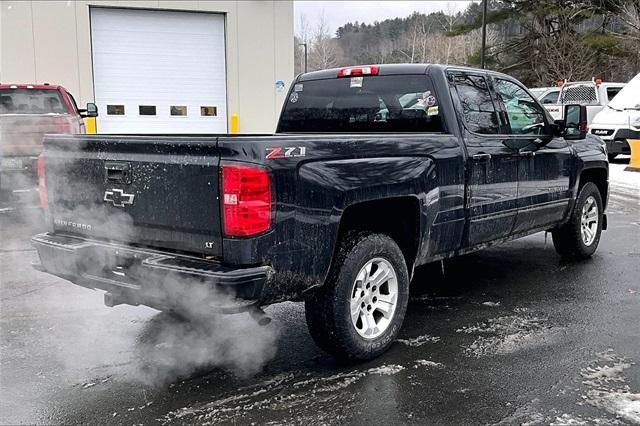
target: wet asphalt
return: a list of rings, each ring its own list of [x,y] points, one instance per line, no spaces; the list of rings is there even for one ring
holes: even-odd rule
[[[592,260],[569,264],[557,258],[550,239],[541,234],[444,262],[444,276],[439,265],[418,271],[401,337],[384,356],[363,364],[340,364],[315,346],[307,332],[302,303],[285,303],[266,308],[273,321],[266,333],[276,334],[270,356],[251,353],[245,363],[239,363],[231,349],[184,358],[182,332],[167,334],[165,330],[186,330],[176,317],[144,307],[104,307],[102,293],[81,288],[30,268],[37,257],[27,238],[37,230],[26,213],[0,215],[2,246],[0,250],[1,302],[0,424],[9,424],[325,424],[629,424],[640,423],[640,200],[613,187],[608,210],[609,225]],[[246,338],[252,343],[263,331],[255,326]]]

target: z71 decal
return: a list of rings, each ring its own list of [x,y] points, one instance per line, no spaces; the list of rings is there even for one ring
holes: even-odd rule
[[[306,147],[267,147],[266,149],[267,153],[265,159],[278,159],[283,158],[302,157],[306,156]]]

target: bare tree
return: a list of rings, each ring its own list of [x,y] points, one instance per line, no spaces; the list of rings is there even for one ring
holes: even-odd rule
[[[307,48],[308,47],[310,35],[309,23],[306,15],[302,14],[299,18],[298,25],[294,38],[295,47],[294,50],[294,68],[295,74],[303,73],[305,68],[304,65],[305,58],[304,55],[304,47],[300,44],[307,44]]]
[[[311,41],[309,45],[309,69],[314,70],[335,67],[339,64],[339,48],[336,42],[332,37],[329,31],[324,12],[319,15],[317,23],[311,35]]]

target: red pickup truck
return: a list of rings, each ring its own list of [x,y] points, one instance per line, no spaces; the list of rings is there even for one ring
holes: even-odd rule
[[[86,133],[83,117],[97,117],[97,107],[92,103],[87,104],[86,109],[79,109],[73,97],[64,87],[55,85],[0,84],[0,211],[13,209],[18,206],[30,206],[37,205],[38,195],[37,159],[42,150],[42,141],[45,134],[61,133],[63,134]]]

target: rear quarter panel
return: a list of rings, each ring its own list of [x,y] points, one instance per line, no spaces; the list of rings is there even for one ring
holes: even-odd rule
[[[415,237],[430,243],[420,245],[417,263],[423,262],[440,249],[437,242],[446,241],[457,247],[462,236],[464,217],[464,178],[463,155],[456,136],[447,134],[408,134],[368,134],[282,135],[267,137],[219,137],[219,147],[223,161],[246,161],[265,165],[272,175],[275,197],[275,214],[273,229],[263,236],[249,240],[223,239],[224,261],[238,264],[257,263],[270,263],[275,269],[277,278],[267,290],[264,299],[266,303],[299,297],[305,290],[322,284],[329,270],[336,246],[341,217],[345,209],[358,203],[386,198],[411,196],[420,201],[420,234]],[[304,152],[304,156],[295,156],[273,159],[266,158],[274,147],[293,148],[292,153]],[[434,233],[443,232],[446,228],[447,238],[430,238]],[[460,223],[451,219],[460,217]]]

